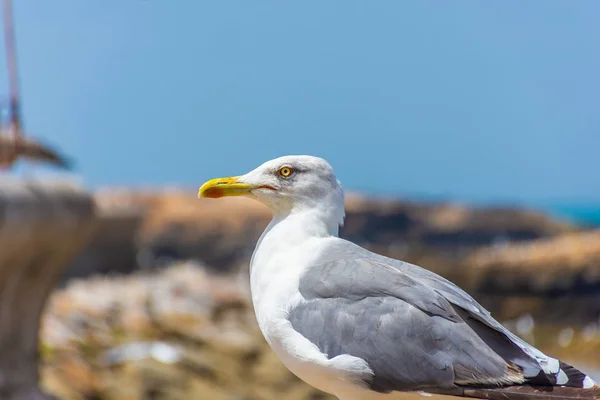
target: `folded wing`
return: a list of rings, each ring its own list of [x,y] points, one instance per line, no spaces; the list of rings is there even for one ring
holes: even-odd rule
[[[300,290],[305,300],[289,311],[289,318],[293,328],[314,343],[330,358],[347,353],[365,360],[374,373],[366,383],[371,390],[383,393],[426,389],[431,392],[464,394],[464,388],[479,389],[538,385],[545,386],[562,385],[580,388],[593,386],[593,381],[575,368],[547,356],[509,332],[469,295],[452,283],[433,273],[417,266],[377,255],[348,242],[339,240],[327,251],[323,262],[307,270],[300,282]]]

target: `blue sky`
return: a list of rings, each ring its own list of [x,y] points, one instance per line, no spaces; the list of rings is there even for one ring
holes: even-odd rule
[[[600,1],[585,1],[360,1],[340,0],[292,2],[272,1],[59,0],[14,3],[25,123],[31,134],[59,147],[77,160],[78,171],[89,186],[108,185],[162,186],[183,185],[193,188],[210,177],[243,173],[265,160],[286,154],[313,154],[329,159],[346,188],[377,194],[443,197],[464,201],[573,202],[600,202]]]

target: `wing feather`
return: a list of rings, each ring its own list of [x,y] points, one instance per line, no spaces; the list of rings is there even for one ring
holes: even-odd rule
[[[289,319],[294,329],[314,343],[330,358],[345,354],[361,358],[368,363],[374,374],[369,384],[372,390],[385,393],[397,390],[417,390],[425,388],[452,388],[459,384],[514,384],[523,382],[521,374],[488,346],[460,316],[451,304],[440,294],[400,271],[367,258],[336,259],[314,267],[307,271],[300,283],[300,290],[306,301],[299,304],[289,311]]]
[[[316,345],[330,358],[345,354],[361,358],[367,362],[373,371],[373,378],[367,383],[374,391],[383,392],[425,389],[440,393],[467,387],[489,388],[522,384],[551,385],[566,384],[557,380],[561,371],[568,376],[567,386],[585,387],[584,380],[589,378],[575,369],[571,372],[557,360],[547,356],[509,331],[494,319],[488,311],[462,289],[440,276],[418,266],[372,253],[352,243],[339,239],[323,252],[320,263],[308,269],[300,280],[299,289],[305,300],[289,311],[289,319],[295,329]]]

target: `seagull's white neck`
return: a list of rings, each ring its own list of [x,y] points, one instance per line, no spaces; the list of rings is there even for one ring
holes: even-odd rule
[[[315,200],[307,199],[303,202],[299,202],[291,207],[273,210],[273,219],[263,233],[257,245],[257,250],[266,238],[272,236],[278,236],[278,240],[289,243],[297,243],[297,241],[308,238],[338,236],[339,232],[339,228],[343,225],[345,215],[343,191],[339,185],[337,190],[330,192],[328,196]]]
[[[333,237],[337,237],[344,218],[344,205],[343,192],[339,190],[334,192],[329,196],[314,203],[305,203],[295,206],[288,210],[274,211],[273,218],[259,239],[250,263],[251,285],[253,296],[263,292],[276,275],[295,276],[304,265],[302,261],[306,261],[312,256],[311,251],[313,244],[320,239]]]

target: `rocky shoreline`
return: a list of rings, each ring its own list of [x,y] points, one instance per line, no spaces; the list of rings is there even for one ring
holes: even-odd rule
[[[51,296],[42,323],[43,386],[63,399],[299,399],[325,399],[329,397],[303,384],[286,370],[268,348],[256,326],[248,290],[247,263],[255,242],[270,217],[266,209],[255,202],[234,199],[222,202],[198,201],[192,192],[176,190],[159,193],[126,190],[98,192],[96,202],[107,218],[97,235],[64,276],[61,287]],[[551,354],[600,372],[600,262],[600,231],[589,230],[530,211],[515,209],[473,209],[451,204],[422,204],[399,200],[370,199],[351,194],[347,203],[347,220],[342,235],[377,252],[419,264],[441,274],[465,288],[514,332]]]

